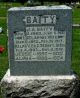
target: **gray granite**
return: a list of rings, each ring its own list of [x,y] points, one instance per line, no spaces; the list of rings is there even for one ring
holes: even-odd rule
[[[10,76],[10,70],[8,70],[8,71],[4,77],[1,82],[1,89],[3,98],[79,98],[80,96],[79,90],[80,88],[80,82],[75,75],[68,75],[64,76],[66,75],[60,76],[62,75],[56,76]]]
[[[8,14],[8,27],[9,45],[9,62],[11,75],[35,75],[33,76],[39,75],[37,76],[41,75],[45,76],[46,75],[70,75],[71,73],[71,50],[72,30],[72,9],[69,7],[62,5],[64,6],[48,6],[28,7],[21,7],[19,8],[17,7],[9,9]]]
[[[13,11],[26,10],[56,10],[54,9],[58,10],[62,9],[60,10],[65,9],[71,9],[71,8],[65,5],[62,5],[58,6],[41,6],[29,7],[18,7],[10,8],[9,11]]]

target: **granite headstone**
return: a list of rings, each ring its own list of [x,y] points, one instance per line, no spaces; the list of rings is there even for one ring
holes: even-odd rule
[[[17,8],[19,7],[11,8],[9,9],[8,14],[8,25],[9,43],[9,59],[10,69],[11,75],[35,75],[33,76],[40,75],[67,75],[71,74],[71,49],[72,31],[72,10],[70,7],[62,5],[63,6],[53,6],[45,7],[47,6],[28,7],[23,7]]]

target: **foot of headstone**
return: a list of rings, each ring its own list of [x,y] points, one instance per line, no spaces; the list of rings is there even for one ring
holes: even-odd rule
[[[2,80],[1,83],[1,89],[3,97],[4,98],[79,98],[80,96],[79,94],[80,90],[79,92],[80,86],[80,82],[75,75],[67,76],[10,76],[10,70],[8,70],[6,74]]]

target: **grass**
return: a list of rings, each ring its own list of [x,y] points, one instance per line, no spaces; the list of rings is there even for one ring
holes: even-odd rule
[[[3,29],[3,35],[5,33],[6,35],[7,31],[7,25],[6,20],[7,22],[6,18],[1,17],[0,20],[0,27],[4,28]]]
[[[1,34],[0,35],[0,46],[3,46],[5,49],[6,50],[2,53],[4,54],[0,54],[0,58],[5,57],[7,57],[7,27],[6,18],[0,18],[0,27],[4,28],[3,29],[3,33]],[[0,61],[1,62],[2,62],[1,58]],[[1,67],[1,63],[0,65]]]
[[[80,25],[80,8],[76,8],[76,6],[73,10],[73,23],[79,23]]]
[[[75,71],[80,77],[80,29],[73,29],[73,39],[72,43],[73,41],[72,46],[72,67],[74,71],[75,69]]]
[[[0,79],[2,79],[2,78],[6,72],[5,70],[7,70],[8,66],[8,61],[7,57],[1,57],[0,60],[1,60],[0,65],[1,65],[0,72]],[[5,65],[5,66],[4,67],[4,65]]]
[[[7,57],[7,38],[5,34],[1,35],[0,36],[0,46],[2,46],[6,49],[5,50],[1,55],[0,53],[0,57]],[[1,61],[0,60],[0,62],[1,62]]]
[[[7,13],[7,10],[4,8],[0,8],[0,17],[6,17]]]

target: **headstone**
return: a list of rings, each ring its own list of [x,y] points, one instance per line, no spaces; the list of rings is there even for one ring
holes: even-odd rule
[[[70,69],[71,63],[71,39],[72,25],[72,21],[71,8],[66,6],[56,6],[52,7],[40,6],[41,7],[36,7],[16,8],[12,8],[9,10],[8,17],[8,22],[9,42],[9,50],[10,68],[5,75],[1,81],[1,93],[3,97],[4,98],[56,98],[79,98],[80,96],[79,92],[80,86],[80,81],[78,77],[73,74],[71,74],[71,67]]]
[[[10,69],[11,75],[67,75],[71,74],[71,48],[72,22],[72,10],[70,7],[66,6],[53,6],[49,7],[43,6],[37,7],[29,7],[13,8],[9,9],[8,14],[8,23],[9,41],[9,53],[10,65]]]

